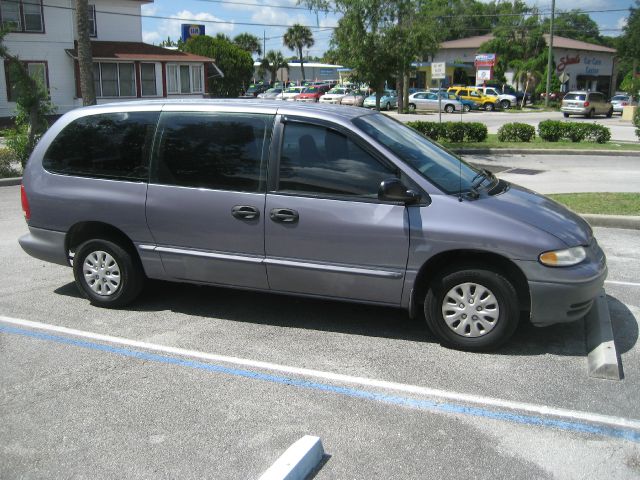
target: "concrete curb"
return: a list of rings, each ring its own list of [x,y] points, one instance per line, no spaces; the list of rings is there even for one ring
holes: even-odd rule
[[[303,480],[318,466],[325,454],[320,437],[305,435],[288,448],[282,455],[258,480]]]
[[[20,185],[22,181],[22,177],[14,177],[10,178],[0,178],[0,187],[3,186],[11,186]]]
[[[640,157],[640,151],[634,150],[588,150],[566,149],[528,149],[496,148],[460,148],[451,150],[461,155],[486,154],[492,154],[496,155],[503,154],[520,154],[543,155],[579,155],[602,156],[625,156]]]
[[[622,371],[615,345],[612,326],[605,291],[602,289],[595,301],[593,306],[590,311],[585,317],[586,337],[588,356],[588,362],[589,376],[599,378],[614,380],[620,380],[622,377]]]
[[[607,215],[593,214],[582,214],[581,216],[592,226],[615,228],[619,228],[640,230],[640,216]]]

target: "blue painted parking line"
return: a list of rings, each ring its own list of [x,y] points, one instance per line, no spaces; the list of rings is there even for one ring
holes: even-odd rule
[[[442,402],[391,395],[360,389],[345,387],[241,369],[232,368],[215,364],[178,358],[136,350],[112,346],[12,327],[0,325],[0,332],[8,334],[18,335],[122,356],[126,357],[178,366],[290,386],[379,402],[391,405],[408,407],[421,410],[485,418],[519,424],[559,429],[566,431],[611,437],[640,443],[640,432],[635,430],[604,426],[588,422],[568,421],[534,415],[513,413],[446,402]]]

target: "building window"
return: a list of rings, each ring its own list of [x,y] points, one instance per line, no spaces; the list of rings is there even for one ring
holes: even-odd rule
[[[95,92],[97,97],[136,97],[136,85],[134,63],[94,63],[94,82]]]
[[[170,94],[190,94],[203,93],[203,65],[186,65],[168,64],[166,69],[167,73],[167,92]]]
[[[48,83],[47,62],[33,62],[23,62],[26,66],[31,77],[43,88],[48,89]],[[5,62],[5,67],[7,86],[7,100],[14,103],[17,99],[18,93],[18,80],[15,75],[12,67],[11,69],[9,62]]]
[[[97,35],[97,27],[96,16],[95,5],[88,5],[88,13],[89,33],[90,37],[96,37]]]
[[[140,65],[141,71],[141,78],[142,96],[157,96],[156,77],[156,65],[152,63],[144,63]]]
[[[41,0],[0,0],[0,19],[3,26],[8,28],[13,31],[24,32],[40,33],[44,32],[44,21]]]

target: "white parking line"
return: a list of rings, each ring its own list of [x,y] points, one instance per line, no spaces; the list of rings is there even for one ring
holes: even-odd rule
[[[0,322],[40,330],[60,333],[71,336],[85,338],[118,345],[123,345],[158,352],[216,362],[222,362],[245,367],[249,367],[350,384],[377,388],[414,394],[435,399],[442,399],[488,407],[492,407],[553,417],[569,420],[578,420],[610,426],[640,430],[640,421],[638,420],[573,410],[470,394],[461,393],[381,380],[297,367],[215,354],[150,343],[59,326],[4,316],[0,316]]]
[[[640,283],[623,281],[617,281],[607,280],[606,279],[605,284],[618,285],[627,286],[631,286],[640,287]]]

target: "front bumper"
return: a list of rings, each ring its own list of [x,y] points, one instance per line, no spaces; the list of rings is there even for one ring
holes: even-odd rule
[[[545,326],[558,323],[572,322],[585,316],[591,308],[594,301],[603,287],[608,272],[605,255],[594,239],[587,249],[587,258],[580,264],[573,267],[546,267],[538,262],[521,262],[520,266],[527,277],[531,302],[530,309],[530,318],[533,325],[540,326]]]

